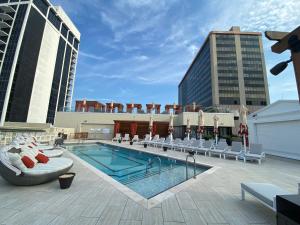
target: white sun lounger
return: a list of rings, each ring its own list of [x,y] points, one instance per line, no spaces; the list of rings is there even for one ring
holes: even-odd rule
[[[127,142],[125,141],[130,141],[130,138],[129,134],[126,133],[122,139],[122,141]]]
[[[134,135],[134,137],[132,139],[133,142],[139,142],[139,138],[138,135]]]
[[[112,139],[112,143],[114,141],[117,141],[121,139],[121,134],[120,133],[116,133],[115,137]]]
[[[279,187],[272,184],[266,183],[254,183],[250,182],[252,183],[241,183],[241,196],[242,200],[245,200],[245,192],[249,193],[250,194],[257,199],[266,206],[270,208],[275,211],[276,211],[276,196],[279,195],[285,195],[290,194],[289,192],[284,190]]]
[[[209,152],[209,156],[216,155],[218,155],[220,159],[221,157],[222,159],[222,154],[226,151],[228,150],[228,146],[226,142],[220,142],[215,146],[214,144],[213,147],[207,152]]]
[[[265,160],[265,154],[262,149],[262,145],[260,144],[250,144],[250,148],[249,151],[244,154],[243,155],[244,162],[246,162],[248,160],[253,160],[258,161],[259,164],[261,164],[261,162],[264,158]]]
[[[237,161],[240,155],[241,156],[243,152],[242,149],[242,144],[239,142],[232,142],[232,144],[231,149],[229,146],[228,150],[223,153],[224,159],[229,158],[227,157],[235,158]]]

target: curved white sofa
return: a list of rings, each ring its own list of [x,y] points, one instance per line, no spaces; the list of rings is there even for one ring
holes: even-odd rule
[[[7,153],[8,152],[2,151],[0,153],[0,175],[8,182],[14,185],[21,186],[29,186],[36,185],[48,182],[57,179],[61,175],[69,171],[69,170],[73,165],[73,160],[66,158],[60,157],[62,158],[50,158],[48,163],[44,164],[38,163],[35,167],[31,169],[26,169],[24,172],[15,167],[10,164]]]

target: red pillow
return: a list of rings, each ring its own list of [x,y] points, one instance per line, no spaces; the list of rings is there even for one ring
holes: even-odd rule
[[[21,159],[24,164],[27,168],[33,168],[34,166],[34,162],[27,156],[23,156]]]
[[[37,159],[39,163],[47,163],[49,160],[49,158],[43,154],[39,153],[38,154],[35,158]]]

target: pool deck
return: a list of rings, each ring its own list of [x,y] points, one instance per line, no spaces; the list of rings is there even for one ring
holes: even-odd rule
[[[277,185],[293,193],[297,193],[297,184],[300,180],[300,165],[299,161],[288,160],[280,158],[269,157],[261,165],[231,160],[226,160],[213,157],[196,156],[197,163],[209,164],[218,168],[208,175],[198,178],[177,192],[170,195],[164,201],[148,209],[142,202],[138,202],[115,186],[108,180],[100,176],[98,171],[90,169],[75,157],[66,151],[63,156],[74,158],[74,166],[71,170],[77,174],[71,188],[66,190],[60,190],[57,181],[42,185],[30,187],[18,187],[9,185],[0,176],[0,224],[15,225],[48,225],[68,225],[72,224],[85,225],[183,225],[217,225],[221,224],[244,225],[254,224],[267,225],[276,224],[274,212],[246,194],[246,201],[240,201],[240,183],[249,181],[254,182],[265,182]],[[135,145],[131,148],[157,153],[166,154],[171,157],[185,159],[186,153],[170,151],[164,153],[161,149],[149,148],[145,149],[139,145]],[[132,147],[127,144],[122,143],[121,146]]]

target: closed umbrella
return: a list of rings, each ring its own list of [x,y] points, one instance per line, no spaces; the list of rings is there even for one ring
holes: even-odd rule
[[[202,135],[204,132],[204,112],[201,110],[199,110],[198,125],[198,132],[200,136],[200,140],[202,140]]]
[[[187,131],[187,137],[189,141],[190,139],[190,130],[191,132],[190,125],[190,119],[187,119],[187,128],[186,133]]]
[[[152,114],[151,114],[149,122],[149,126],[150,136],[150,140],[152,140],[152,132],[153,122],[153,118]]]
[[[174,131],[173,123],[174,117],[172,112],[170,115],[169,128],[170,140],[173,141],[173,129]]]
[[[218,128],[219,118],[216,114],[213,118],[214,120],[214,127],[215,141],[216,146],[218,142]]]
[[[240,134],[243,138],[244,151],[246,152],[247,151],[248,139],[248,134],[247,117],[248,109],[243,105],[241,105],[240,110],[240,125],[239,136]]]

